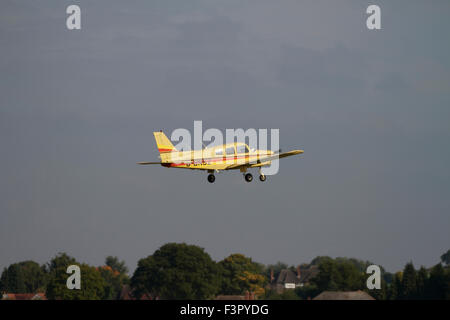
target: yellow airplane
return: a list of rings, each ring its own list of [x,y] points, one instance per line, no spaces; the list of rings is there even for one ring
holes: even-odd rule
[[[250,182],[253,180],[252,174],[247,172],[247,168],[259,168],[259,177],[260,181],[266,181],[266,177],[261,171],[261,167],[267,166],[271,166],[271,161],[276,159],[304,153],[304,150],[294,150],[282,153],[276,153],[270,150],[259,150],[249,149],[247,144],[238,142],[231,143],[198,150],[186,151],[178,151],[163,132],[154,132],[157,147],[160,153],[161,162],[138,162],[138,164],[143,165],[159,164],[165,167],[182,168],[198,170],[206,170],[209,174],[207,178],[211,184],[215,181],[214,172],[225,170],[239,169],[244,175],[245,181]]]

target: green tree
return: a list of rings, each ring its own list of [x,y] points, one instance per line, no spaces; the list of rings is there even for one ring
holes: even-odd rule
[[[300,300],[300,298],[296,293],[294,290],[284,290],[284,291],[280,293],[276,293],[278,292],[272,290],[268,290],[265,295],[264,298],[266,300]]]
[[[49,273],[51,273],[59,269],[64,268],[66,269],[68,265],[78,264],[75,258],[71,257],[65,253],[63,252],[64,253],[60,253],[53,258],[47,265],[46,267]]]
[[[392,281],[388,288],[388,294],[387,298],[390,300],[396,300],[399,298],[402,285],[402,272],[398,272],[396,273],[395,273]]]
[[[61,253],[52,259],[48,265],[49,275],[49,280],[47,286],[46,295],[48,299],[65,300],[100,300],[104,295],[104,289],[106,284],[98,270],[94,267],[84,264],[80,264],[73,258],[64,253]],[[69,276],[66,272],[69,265],[77,265],[80,267],[81,279],[81,289],[68,289],[66,284]]]
[[[252,259],[241,254],[233,254],[218,263],[221,268],[222,277],[221,293],[227,295],[236,295],[244,293],[247,290],[255,292],[258,296],[264,293],[263,285],[267,282],[267,278],[263,276],[264,272],[264,266],[258,263],[252,261]]]
[[[420,299],[426,299],[427,292],[428,274],[428,273],[426,269],[422,266],[417,273],[416,286],[417,286],[415,298]]]
[[[111,267],[112,270],[117,271],[122,274],[126,274],[128,273],[128,269],[126,266],[126,264],[124,260],[120,261],[118,257],[114,256],[107,256],[105,260],[105,265]]]
[[[339,257],[338,256],[335,260],[336,262],[341,263],[349,263],[355,266],[358,271],[363,272],[365,273],[369,265],[373,265],[373,263],[369,261],[365,261],[353,258]],[[380,268],[383,272],[383,268],[381,267]]]
[[[319,291],[345,291],[362,290],[366,288],[365,285],[366,276],[364,272],[359,271],[357,267],[353,263],[346,261],[337,261],[330,259],[324,259],[319,265],[319,273],[311,280],[312,284],[316,285]]]
[[[442,262],[446,265],[450,265],[450,249],[440,257]]]
[[[129,278],[127,274],[128,269],[126,266],[124,261],[120,261],[117,257],[108,256],[105,260],[105,265],[97,268],[106,284],[105,287],[103,299],[107,300],[111,300],[118,299],[123,286],[129,283]]]
[[[402,299],[413,299],[416,297],[417,289],[417,285],[416,281],[417,281],[416,271],[412,263],[412,261],[405,266],[403,272],[400,295],[399,297]]]
[[[318,295],[322,291],[319,291],[319,290],[315,284],[306,284],[306,285],[299,287],[296,288],[295,291],[296,294],[299,298],[304,300],[311,299]]]
[[[318,289],[319,291],[323,291],[327,290],[332,291],[338,291],[338,282],[341,282],[341,276],[338,271],[336,262],[331,259],[321,261],[318,265],[319,269],[319,273],[311,281]]]
[[[44,266],[43,268],[37,263],[33,261],[22,261],[24,262],[15,263],[4,269],[0,278],[0,291],[16,293],[33,293],[44,290],[45,288],[47,277]]]
[[[213,298],[218,292],[220,282],[217,265],[204,250],[204,249],[194,245],[188,245],[184,243],[169,243],[164,245],[152,255],[140,260],[131,280],[131,286],[134,290],[135,297],[139,297],[143,294],[149,294],[153,296],[158,296],[164,299],[206,299]]]
[[[274,290],[268,289],[270,290],[266,290],[264,296],[264,300],[281,300],[281,295]]]
[[[383,278],[386,283],[389,284],[393,281],[394,277],[394,274],[384,271],[384,273],[382,268],[382,270]]]
[[[311,265],[319,266],[322,262],[333,260],[331,257],[327,256],[318,256],[312,260],[310,264]]]
[[[427,298],[432,299],[450,299],[450,274],[449,269],[445,270],[440,263],[431,268],[430,275],[427,287]]]
[[[20,271],[20,267],[16,264],[14,264],[10,266],[9,265],[8,269],[5,268],[2,274],[1,279],[1,290],[16,293],[26,293],[26,288],[24,278]]]

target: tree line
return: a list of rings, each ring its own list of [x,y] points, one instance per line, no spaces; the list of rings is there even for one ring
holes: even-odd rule
[[[204,249],[197,246],[183,243],[168,243],[159,248],[153,254],[139,260],[135,272],[130,276],[124,261],[112,256],[106,257],[104,265],[96,267],[80,262],[65,253],[58,254],[43,266],[31,260],[15,263],[4,269],[0,277],[0,293],[30,293],[45,292],[47,299],[102,299],[106,300],[119,299],[122,289],[129,288],[130,295],[136,299],[144,297],[155,299],[212,299],[219,295],[242,295],[248,292],[255,294],[260,299],[310,299],[324,291],[347,291],[364,290],[377,299],[383,300],[418,299],[450,299],[450,250],[441,256],[441,262],[430,268],[420,267],[417,271],[411,261],[402,270],[394,274],[385,271],[382,266],[381,289],[367,289],[366,283],[367,279],[366,268],[372,262],[349,258],[317,257],[308,264],[301,265],[302,269],[317,268],[317,274],[301,286],[280,292],[273,289],[269,284],[285,269],[295,272],[296,268],[280,262],[270,265],[263,265],[242,254],[233,254],[218,262],[214,261]],[[68,290],[65,282],[69,276],[66,272],[68,266],[75,264],[81,267],[81,290]]]

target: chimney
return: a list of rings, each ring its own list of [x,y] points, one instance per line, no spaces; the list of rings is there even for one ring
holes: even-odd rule
[[[274,278],[274,273],[273,269],[271,269],[270,274],[270,280],[271,284],[275,279]]]
[[[300,269],[300,266],[297,266],[297,277],[299,281],[301,277]]]

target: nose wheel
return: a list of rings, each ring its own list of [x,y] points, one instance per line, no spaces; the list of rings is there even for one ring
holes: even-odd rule
[[[266,181],[266,176],[263,174],[262,173],[259,177],[260,181],[262,182]]]
[[[208,182],[213,183],[214,183],[215,179],[215,178],[214,174],[209,174],[207,178],[208,180]]]
[[[244,177],[246,182],[251,182],[253,179],[253,177],[251,173],[246,173]]]

